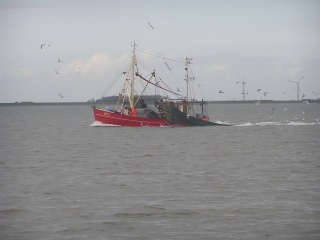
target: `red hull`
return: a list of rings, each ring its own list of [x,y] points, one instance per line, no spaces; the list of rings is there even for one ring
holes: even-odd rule
[[[125,126],[138,127],[142,127],[146,126],[151,127],[173,126],[182,126],[180,125],[175,125],[171,124],[165,119],[157,119],[149,118],[135,117],[124,115],[117,113],[112,112],[102,109],[94,107],[93,108],[95,119],[95,120],[105,124],[108,124],[116,126]]]

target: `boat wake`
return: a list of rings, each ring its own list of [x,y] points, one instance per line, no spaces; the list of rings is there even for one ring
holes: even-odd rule
[[[241,123],[231,124],[234,126],[246,127],[253,126],[305,126],[316,125],[320,125],[320,122],[313,122],[309,123],[305,122],[292,122],[289,121],[285,122],[265,122],[251,123],[249,122],[245,123]]]
[[[233,126],[240,127],[260,126],[303,126],[320,125],[320,121],[310,122],[292,122],[288,121],[284,122],[263,122],[253,123],[249,122],[243,123],[233,123],[217,121],[214,123],[220,124]],[[103,123],[98,121],[94,121],[90,126],[95,127],[121,127],[120,125],[106,124]],[[169,127],[167,126],[161,126],[164,127]]]

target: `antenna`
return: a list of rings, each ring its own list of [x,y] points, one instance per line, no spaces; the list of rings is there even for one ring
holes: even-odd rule
[[[298,82],[290,80],[287,81],[292,82],[297,84],[297,101],[299,101],[299,95],[300,89],[299,84],[304,77],[303,75],[300,80]]]

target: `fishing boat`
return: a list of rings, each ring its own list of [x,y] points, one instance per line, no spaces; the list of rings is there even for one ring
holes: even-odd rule
[[[94,114],[95,121],[104,125],[109,126],[151,127],[186,126],[205,126],[226,125],[209,121],[208,110],[208,101],[198,101],[191,97],[191,90],[189,72],[189,67],[191,63],[191,59],[185,58],[185,68],[186,96],[183,95],[177,86],[177,91],[172,90],[158,75],[155,70],[151,70],[148,76],[145,76],[140,69],[138,59],[136,55],[136,44],[133,42],[133,52],[127,69],[123,70],[121,75],[123,78],[123,84],[119,94],[115,108],[106,107],[106,103],[100,99],[92,106]],[[155,98],[152,104],[146,102],[144,97],[150,87],[154,89],[155,93]],[[163,97],[157,97],[156,90],[160,90],[168,94]],[[174,97],[169,98],[168,93]],[[165,61],[166,66],[170,69]],[[139,84],[140,90],[137,87]]]

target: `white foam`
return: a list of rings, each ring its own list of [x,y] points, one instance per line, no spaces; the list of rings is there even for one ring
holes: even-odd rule
[[[121,125],[106,124],[103,123],[98,121],[93,122],[90,126],[97,127],[118,127]]]
[[[316,125],[320,125],[320,122],[307,123],[305,122],[291,122],[287,121],[285,122],[263,122],[253,123],[247,122],[249,123],[236,124],[233,126],[240,126],[244,127],[253,126],[301,126]]]
[[[219,121],[215,121],[214,123],[228,125],[232,125],[230,123],[226,121],[227,122],[223,122],[218,120]]]
[[[290,122],[285,125],[288,125],[300,126],[305,125],[318,125],[319,123],[314,122],[316,123],[311,123],[297,122]]]
[[[247,122],[249,123],[237,124],[233,125],[235,126],[255,126],[253,125],[255,124],[251,123]]]

